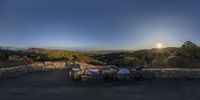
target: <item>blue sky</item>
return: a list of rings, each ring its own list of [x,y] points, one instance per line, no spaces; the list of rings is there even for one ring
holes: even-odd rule
[[[190,40],[197,44],[200,44],[200,5],[200,0],[0,0],[0,45],[3,46],[28,47],[41,47],[48,48],[71,49],[88,49],[131,50],[155,47],[155,43],[161,43],[165,46],[180,46],[185,41]]]

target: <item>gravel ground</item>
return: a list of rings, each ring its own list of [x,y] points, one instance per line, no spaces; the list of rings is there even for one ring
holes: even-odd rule
[[[77,82],[70,81],[67,77],[67,70],[55,70],[57,71],[39,72],[30,73],[26,75],[8,79],[4,80],[0,80],[0,100],[56,100],[54,99],[61,100],[104,100],[102,99],[111,100],[123,100],[121,99],[128,100],[200,100],[200,80],[184,80],[166,79],[160,80],[162,79],[146,80],[123,81],[117,82],[81,82],[75,81]]]

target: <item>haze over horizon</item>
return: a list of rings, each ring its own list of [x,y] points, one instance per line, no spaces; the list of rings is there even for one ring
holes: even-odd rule
[[[162,44],[163,47],[178,47],[185,42],[189,40],[199,45],[200,41],[200,2],[199,0],[122,0],[52,0],[0,0],[0,46],[10,46],[26,48],[31,47],[46,48],[61,49],[94,50],[132,50],[154,48],[158,44]]]

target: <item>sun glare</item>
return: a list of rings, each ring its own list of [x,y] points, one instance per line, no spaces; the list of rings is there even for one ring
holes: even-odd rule
[[[157,43],[157,48],[159,49],[163,48],[163,44],[161,43]]]

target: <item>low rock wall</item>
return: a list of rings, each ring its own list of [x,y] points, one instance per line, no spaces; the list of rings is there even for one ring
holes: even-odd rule
[[[167,68],[163,69],[157,68],[145,68],[139,73],[145,78],[173,78],[194,79],[200,79],[200,68],[184,69],[186,68]],[[55,67],[51,66],[47,67],[41,66],[35,66],[35,64],[31,64],[29,65],[25,65],[13,67],[7,68],[0,68],[0,79],[4,78],[13,77],[20,75],[22,75],[30,72],[39,71],[45,71],[59,69],[63,69],[67,67]],[[137,73],[136,71],[133,72]]]
[[[25,74],[32,71],[32,69],[33,71],[32,66],[28,65],[23,65],[21,66],[13,67],[5,68],[1,68],[0,71],[0,79],[5,78],[12,77],[20,75]]]
[[[30,72],[43,71],[53,70],[58,69],[63,69],[67,67],[61,66],[63,67],[53,66],[36,66],[36,64],[31,64],[29,65],[25,65],[13,67],[5,68],[0,68],[0,79],[9,78],[9,77],[13,77],[25,74]]]
[[[149,69],[144,69],[141,71],[141,75],[145,78],[172,78],[187,79],[200,79],[200,68],[193,68],[189,69],[183,68],[167,68],[163,69],[162,67],[162,69],[158,68],[147,68]]]

